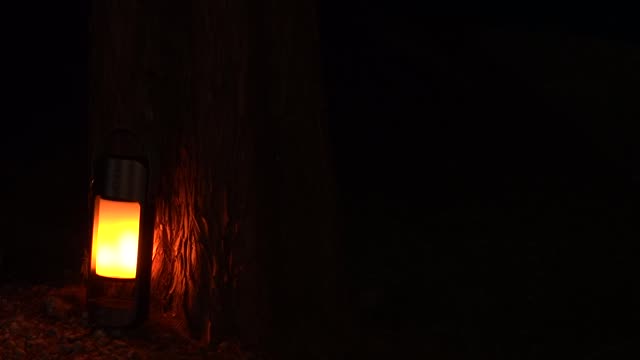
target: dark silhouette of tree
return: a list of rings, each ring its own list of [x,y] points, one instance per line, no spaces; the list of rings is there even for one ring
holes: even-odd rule
[[[334,200],[319,63],[314,3],[307,1],[250,2],[245,0],[173,2],[152,0],[98,1],[92,2],[90,70],[90,139],[92,160],[104,137],[116,128],[125,128],[137,134],[150,161],[150,187],[156,210],[151,294],[157,307],[174,315],[192,337],[215,344],[230,337],[284,356],[305,356],[330,352],[337,316]]]

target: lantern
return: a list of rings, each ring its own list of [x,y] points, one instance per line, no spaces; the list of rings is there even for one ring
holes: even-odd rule
[[[134,279],[136,274],[137,259],[140,225],[140,213],[141,207],[139,203],[134,201],[118,201],[105,199],[98,195],[95,200],[94,226],[93,230],[91,267],[93,272],[100,276],[111,278]]]
[[[145,319],[148,308],[151,254],[153,235],[153,213],[148,206],[146,199],[148,176],[147,160],[141,154],[121,146],[121,140],[114,145],[94,163],[94,178],[91,197],[93,216],[91,236],[91,251],[87,299],[90,320],[97,325],[118,327],[132,325]]]

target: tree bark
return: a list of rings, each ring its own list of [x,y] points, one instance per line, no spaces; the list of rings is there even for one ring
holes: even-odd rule
[[[150,163],[150,191],[156,210],[152,279],[152,295],[164,311],[174,314],[193,337],[215,344],[230,337],[277,354],[296,356],[325,353],[336,307],[335,286],[333,187],[328,153],[313,3],[307,1],[249,2],[243,0],[176,2],[145,0],[94,1],[92,12],[90,138],[92,161],[106,136],[116,128],[126,128],[139,135]]]

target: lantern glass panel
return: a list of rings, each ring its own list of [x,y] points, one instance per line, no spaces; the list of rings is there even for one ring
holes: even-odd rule
[[[98,275],[111,278],[132,279],[136,277],[141,206],[138,202],[114,201],[101,198],[97,195],[95,203],[91,266],[93,271]]]

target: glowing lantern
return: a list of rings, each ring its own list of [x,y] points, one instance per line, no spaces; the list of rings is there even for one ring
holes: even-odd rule
[[[146,201],[148,169],[147,160],[137,152],[122,151],[122,138],[94,164],[94,181],[92,185],[93,219],[91,241],[91,253],[87,295],[87,304],[91,320],[98,325],[109,326],[128,326],[144,320],[147,316],[151,255],[153,236],[153,214]]]
[[[134,279],[136,274],[141,204],[134,202],[129,202],[108,200],[97,196],[95,200],[94,229],[92,247],[92,268],[98,276],[126,279]]]

